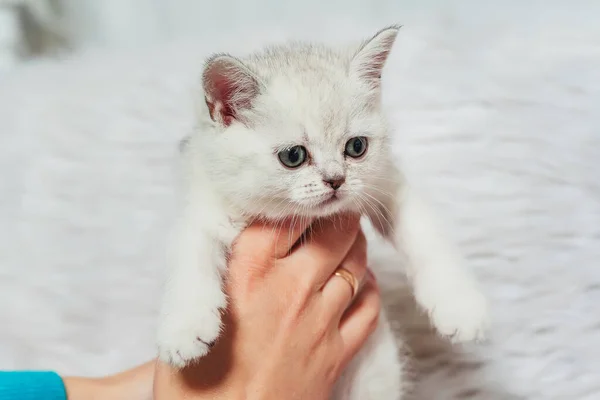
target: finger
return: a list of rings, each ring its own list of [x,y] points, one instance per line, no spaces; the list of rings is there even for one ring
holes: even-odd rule
[[[247,227],[238,237],[235,241],[232,251],[232,258],[247,260],[251,260],[256,264],[266,264],[274,258],[280,258],[286,255],[306,230],[312,221],[311,219],[294,217],[277,222],[256,222]]]
[[[346,366],[358,352],[362,347],[368,338],[375,330],[377,326],[381,309],[381,301],[379,291],[376,283],[370,273],[365,280],[364,286],[352,305],[344,316],[340,324],[340,335],[344,344],[344,348],[342,365]]]
[[[315,221],[311,227],[310,233],[306,237],[306,241],[288,257],[281,260],[291,267],[297,269],[296,275],[304,281],[308,280],[310,285],[319,291],[327,281],[338,265],[342,262],[355,239],[360,227],[359,223],[360,217],[354,214],[346,214]]]
[[[292,250],[295,245],[307,231],[312,223],[314,218],[302,217],[293,217],[287,224],[285,228],[281,230],[274,241],[273,254],[276,259],[280,259],[286,257]]]
[[[352,282],[348,282],[344,277],[336,276],[334,271],[322,290],[322,297],[327,310],[329,311],[328,317],[337,324],[353,299],[353,289]],[[344,269],[354,276],[359,286],[363,282],[367,269],[367,242],[363,230],[359,231],[351,248],[339,267]],[[358,291],[360,287],[355,288]]]

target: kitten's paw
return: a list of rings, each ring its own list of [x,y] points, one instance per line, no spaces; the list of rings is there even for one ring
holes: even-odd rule
[[[453,342],[459,342],[480,341],[484,339],[490,324],[487,307],[487,302],[484,296],[475,286],[462,283],[454,285],[450,284],[444,285],[443,289],[437,286],[437,293],[430,291],[422,291],[417,298],[419,302],[429,313],[432,324],[442,336],[448,337]]]
[[[158,345],[159,357],[162,361],[167,363],[176,368],[182,368],[199,358],[205,356],[218,338],[221,331],[221,317],[219,309],[206,309],[203,314],[201,308],[199,311],[189,315],[171,315],[164,320],[159,331]]]

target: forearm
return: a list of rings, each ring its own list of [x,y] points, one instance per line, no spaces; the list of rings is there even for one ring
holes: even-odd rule
[[[97,378],[67,377],[63,378],[68,400],[152,400],[152,391],[155,361],[151,361],[131,369],[112,376]]]
[[[107,389],[106,385],[103,380],[91,378],[73,377],[65,377],[63,379],[66,395],[66,399],[71,400],[92,400],[104,398],[104,393]]]
[[[155,362],[151,361],[137,367],[112,376],[99,378],[67,377],[61,378],[57,373],[49,371],[12,371],[6,372],[0,371],[0,400],[7,400],[125,400],[152,400],[152,392]]]

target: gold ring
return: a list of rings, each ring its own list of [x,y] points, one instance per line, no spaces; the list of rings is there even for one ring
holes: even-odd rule
[[[357,278],[351,272],[344,268],[340,267],[338,267],[338,269],[334,272],[334,276],[337,276],[345,280],[351,286],[352,294],[352,298],[354,298],[358,290],[359,286],[359,282]]]

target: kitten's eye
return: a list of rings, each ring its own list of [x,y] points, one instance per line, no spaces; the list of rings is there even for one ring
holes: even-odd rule
[[[300,166],[305,162],[307,157],[307,153],[306,149],[302,146],[294,146],[278,153],[278,157],[281,163],[285,166],[289,168],[296,168]]]
[[[345,150],[345,154],[349,156],[354,158],[358,158],[364,155],[366,151],[368,146],[368,142],[366,137],[354,137],[349,140],[346,144]]]

